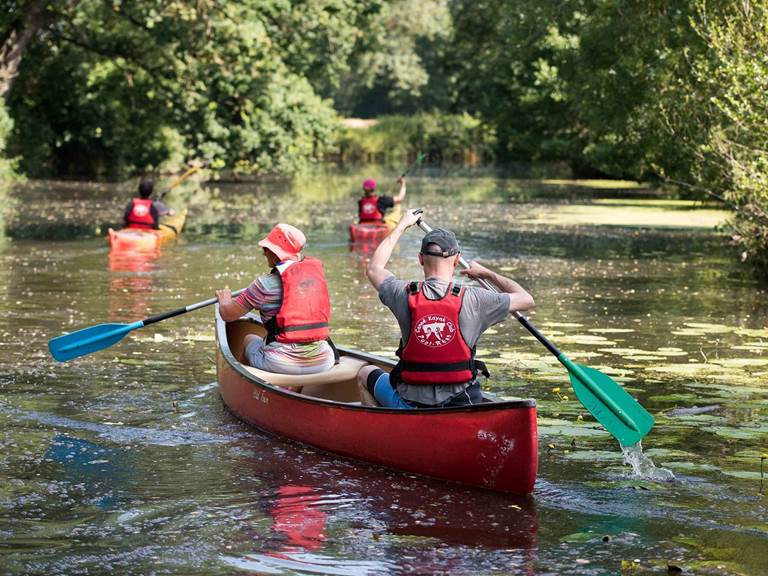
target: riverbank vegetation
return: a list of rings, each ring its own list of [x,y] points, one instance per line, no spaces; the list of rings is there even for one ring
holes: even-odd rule
[[[768,59],[768,0],[689,0],[677,3],[502,0],[490,3],[465,0],[331,0],[310,3],[270,0],[180,2],[97,0],[7,2],[1,14],[0,89],[13,122],[6,155],[19,158],[19,169],[31,176],[121,178],[144,171],[173,169],[191,158],[241,173],[291,173],[319,160],[394,161],[427,150],[434,161],[467,163],[538,161],[567,163],[574,176],[655,180],[675,187],[679,194],[693,198],[718,198],[734,212],[728,230],[744,259],[768,269]],[[377,118],[378,122],[361,130],[342,126],[343,117]]]

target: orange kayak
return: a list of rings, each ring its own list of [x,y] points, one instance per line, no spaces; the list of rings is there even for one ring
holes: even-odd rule
[[[137,228],[125,228],[118,230],[108,229],[110,247],[111,251],[154,251],[164,244],[176,238],[181,232],[186,219],[187,209],[185,208],[172,216],[161,219],[160,228],[156,230]]]
[[[352,243],[360,242],[369,242],[374,241],[378,242],[385,238],[395,226],[400,218],[401,213],[400,206],[396,205],[392,211],[384,217],[383,223],[350,223],[349,228],[350,239]]]

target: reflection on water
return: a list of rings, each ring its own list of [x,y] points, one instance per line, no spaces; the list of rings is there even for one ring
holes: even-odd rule
[[[768,312],[764,289],[734,264],[728,246],[698,223],[718,215],[660,203],[650,190],[631,189],[632,202],[596,202],[596,217],[616,225],[591,226],[588,198],[622,197],[628,188],[596,188],[584,183],[511,181],[495,176],[418,175],[410,180],[406,204],[425,208],[431,225],[455,228],[467,259],[478,257],[527,286],[538,300],[531,321],[574,360],[601,370],[619,382],[654,415],[657,425],[643,441],[645,454],[677,477],[676,483],[632,475],[617,444],[574,399],[565,370],[514,321],[494,327],[480,341],[479,354],[493,369],[487,388],[502,397],[535,396],[539,408],[540,473],[534,497],[522,500],[416,478],[315,452],[248,429],[223,410],[214,381],[213,324],[209,308],[135,331],[115,346],[62,365],[49,359],[45,343],[54,335],[104,322],[135,320],[208,298],[220,286],[241,287],[266,269],[254,241],[281,219],[305,228],[309,253],[325,261],[333,305],[332,329],[337,343],[393,356],[400,332],[363,276],[371,250],[350,246],[347,239],[361,173],[340,172],[288,181],[187,186],[171,202],[191,209],[182,239],[148,258],[111,257],[101,232],[120,219],[129,188],[98,184],[30,182],[13,196],[24,201],[25,218],[6,218],[9,237],[0,246],[0,528],[4,574],[233,574],[572,574],[665,573],[668,562],[694,574],[763,574],[768,563],[768,501],[760,489],[760,468],[768,437]],[[392,271],[404,278],[418,277],[419,232],[409,230],[392,259]]]

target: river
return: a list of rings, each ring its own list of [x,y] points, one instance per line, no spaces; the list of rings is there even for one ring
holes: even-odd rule
[[[234,183],[189,181],[167,197],[171,204],[190,207],[185,234],[153,259],[111,258],[104,235],[119,219],[134,184],[29,181],[9,192],[0,251],[0,568],[2,574],[580,574],[709,574],[764,574],[768,572],[768,425],[768,309],[765,291],[713,229],[726,215],[712,207],[663,199],[653,190],[629,183],[507,179],[499,175],[423,172],[410,180],[406,205],[424,208],[428,224],[455,229],[464,253],[520,281],[537,299],[531,321],[570,357],[613,376],[656,417],[656,425],[643,442],[644,453],[676,475],[675,482],[655,482],[633,475],[615,442],[573,398],[564,369],[513,319],[491,329],[480,341],[479,354],[493,371],[487,387],[502,397],[535,397],[539,412],[540,468],[534,495],[520,498],[464,488],[337,458],[251,430],[223,409],[215,380],[212,308],[204,309],[136,331],[115,346],[67,363],[55,363],[45,347],[52,336],[103,322],[128,322],[205,299],[218,287],[242,288],[266,267],[256,241],[280,220],[301,227],[310,239],[306,252],[325,261],[333,306],[332,332],[337,343],[392,357],[398,327],[363,276],[367,250],[349,247],[346,232],[362,177],[373,174],[394,194],[394,174],[377,167],[370,172],[330,170],[296,178]],[[417,278],[420,232],[412,229],[392,258],[391,268],[398,276]]]

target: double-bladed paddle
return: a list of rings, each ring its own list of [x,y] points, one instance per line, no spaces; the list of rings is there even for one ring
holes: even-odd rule
[[[405,178],[408,174],[420,165],[427,157],[427,153],[419,153],[413,163],[411,163],[401,175],[401,178]]]
[[[596,369],[573,362],[534,327],[527,318],[515,310],[513,315],[549,352],[553,354],[568,371],[576,396],[589,412],[624,446],[631,446],[640,441],[652,429],[654,422],[653,416],[628,393],[610,377]],[[489,282],[480,278],[479,283],[489,290],[499,291]],[[432,230],[420,219],[417,224],[426,233]],[[460,265],[465,268],[470,267],[466,260],[460,257]]]
[[[182,183],[191,175],[200,169],[200,166],[192,166],[175,181],[165,190],[159,195],[159,200],[163,200],[166,195]]]
[[[191,305],[128,324],[114,323],[101,324],[87,328],[51,339],[48,344],[51,355],[58,361],[63,362],[107,348],[118,342],[129,332],[157,322],[208,306],[217,302],[217,298],[215,297]],[[241,289],[232,293],[232,297],[241,293],[246,289]]]

